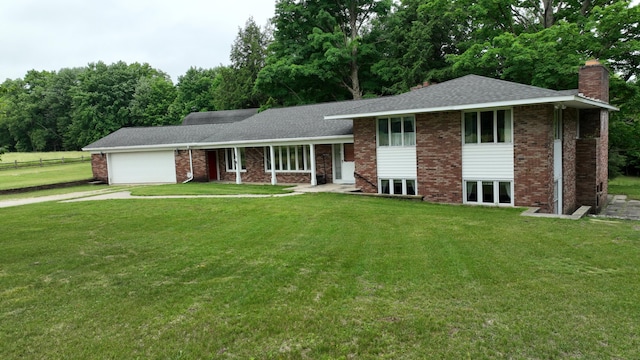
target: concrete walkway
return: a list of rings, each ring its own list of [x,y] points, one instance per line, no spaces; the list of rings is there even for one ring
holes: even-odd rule
[[[608,198],[608,204],[597,217],[603,217],[632,220],[640,220],[640,201],[628,199],[626,195],[610,195]]]
[[[304,193],[331,192],[352,192],[357,190],[353,185],[329,184],[314,186],[306,184],[299,184],[292,187],[294,192],[281,194],[248,194],[226,195],[178,195],[156,196],[137,196],[131,195],[131,191],[113,191],[108,188],[94,191],[78,192],[56,195],[8,200],[0,200],[0,208],[24,205],[43,202],[56,201],[66,203],[85,201],[105,200],[116,199],[159,199],[202,198],[259,198],[282,197],[300,195]]]

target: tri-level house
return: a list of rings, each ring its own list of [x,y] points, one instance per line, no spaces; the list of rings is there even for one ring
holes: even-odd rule
[[[591,206],[595,212],[604,204],[607,195],[608,113],[617,109],[609,104],[609,73],[598,61],[591,61],[579,70],[579,86],[578,90],[558,91],[473,75],[419,88],[401,95],[374,99],[319,104],[267,110],[259,113],[249,110],[190,114],[180,126],[121,129],[87,146],[83,150],[91,152],[94,177],[111,184],[132,183],[171,183],[191,181],[221,181],[269,183],[352,183],[363,192],[396,195],[418,195],[431,202],[536,207],[547,213],[570,213],[580,206]]]

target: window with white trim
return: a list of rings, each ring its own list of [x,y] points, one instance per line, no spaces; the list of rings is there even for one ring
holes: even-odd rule
[[[275,168],[276,172],[310,172],[311,167],[310,164],[310,145],[295,145],[293,146],[274,146],[275,158]],[[272,170],[271,161],[270,148],[266,147],[264,152],[265,164],[265,171],[269,172]]]
[[[402,117],[377,118],[378,146],[415,146],[416,142],[415,125],[415,120],[414,116],[406,116]]]
[[[236,165],[237,161],[236,160],[234,148],[225,148],[225,153],[226,171],[236,171]],[[246,172],[245,152],[245,148],[239,148],[240,159],[241,165],[241,170]]]
[[[465,203],[487,204],[508,205],[513,205],[513,190],[511,181],[482,180],[464,181],[464,189]]]
[[[416,179],[379,179],[379,190],[381,194],[404,195],[416,195]]]
[[[512,143],[512,130],[513,126],[512,111],[509,109],[500,109],[496,110],[464,112],[464,131],[464,144],[470,144],[507,143]]]

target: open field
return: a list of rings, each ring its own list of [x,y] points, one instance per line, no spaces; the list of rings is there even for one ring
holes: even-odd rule
[[[616,195],[627,195],[631,199],[640,200],[640,178],[636,177],[624,176],[621,176],[609,181],[609,194]]]
[[[7,153],[0,155],[0,163],[11,163],[15,161],[22,162],[42,160],[56,159],[67,158],[78,158],[82,156],[90,158],[91,155],[87,152],[77,151],[68,151],[66,152],[13,152]]]
[[[0,358],[353,358],[548,359],[636,358],[640,347],[640,231],[639,222],[586,219],[578,221],[521,217],[518,209],[449,206],[337,194],[308,194],[287,198],[227,199],[116,200],[66,204],[50,203],[0,209],[3,224],[0,245]]]
[[[8,169],[0,171],[0,190],[22,188],[26,187],[43,185],[91,179],[92,177],[91,162],[77,163],[39,167],[33,167],[14,169]]]

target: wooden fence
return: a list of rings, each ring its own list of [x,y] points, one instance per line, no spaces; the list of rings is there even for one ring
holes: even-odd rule
[[[5,170],[22,168],[31,167],[41,167],[54,165],[69,164],[90,161],[91,159],[91,155],[82,155],[81,157],[77,157],[65,158],[65,157],[53,159],[42,159],[31,161],[26,161],[0,162],[0,171]]]

